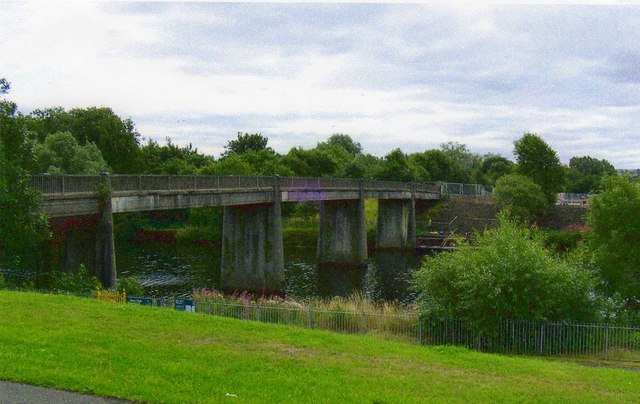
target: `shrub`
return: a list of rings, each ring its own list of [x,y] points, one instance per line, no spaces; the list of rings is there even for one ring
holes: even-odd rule
[[[498,215],[498,226],[479,234],[473,246],[459,240],[457,251],[426,258],[421,269],[416,274],[414,283],[419,293],[418,301],[422,314],[429,319],[457,318],[471,320],[488,329],[493,327],[502,319],[535,320],[592,320],[596,312],[596,304],[592,289],[592,278],[589,273],[578,266],[555,257],[544,247],[542,235],[534,230],[523,227],[508,219],[504,212]]]
[[[129,296],[145,296],[145,289],[136,278],[129,277],[127,278],[122,278],[118,279],[116,289],[118,293],[125,293]]]
[[[502,176],[497,182],[494,191],[495,196],[501,209],[508,209],[510,217],[516,221],[527,222],[547,212],[550,206],[541,187],[525,176],[516,174]]]
[[[81,293],[91,292],[101,287],[100,281],[95,277],[88,274],[85,266],[81,264],[76,273],[60,272],[55,272],[52,277],[52,289],[64,292]]]

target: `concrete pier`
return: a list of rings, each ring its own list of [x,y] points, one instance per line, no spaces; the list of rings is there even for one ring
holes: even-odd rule
[[[319,219],[318,248],[317,252],[318,264],[326,264],[331,263],[351,265],[365,265],[367,261],[367,247],[364,206],[364,198],[353,200],[331,201],[320,202]]]
[[[416,241],[416,225],[415,202],[413,199],[404,199],[398,200],[391,199],[387,200],[378,200],[378,213],[376,239],[376,247],[380,249],[410,249],[415,247]]]
[[[102,282],[104,288],[112,289],[116,288],[117,279],[116,274],[115,245],[114,241],[113,218],[111,198],[107,198],[101,203],[103,204],[98,225],[98,230],[96,234],[96,257],[95,266]]]
[[[282,237],[282,228],[280,202],[269,204],[264,204],[224,207],[223,226],[223,239],[221,269],[221,285],[224,290],[247,290],[255,292],[263,291],[268,292],[280,292],[284,286],[284,263]]]

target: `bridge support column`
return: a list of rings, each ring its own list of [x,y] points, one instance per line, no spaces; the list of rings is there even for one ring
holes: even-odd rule
[[[364,204],[364,199],[361,194],[361,199],[354,200],[324,201],[320,202],[319,219],[318,248],[317,252],[318,264],[330,264],[365,265],[367,261],[367,247]]]
[[[111,199],[109,196],[104,202],[103,200],[104,205],[101,210],[96,237],[96,246],[95,265],[96,271],[100,276],[104,288],[115,289],[117,280],[116,270],[115,249],[113,225],[113,217]]]
[[[416,226],[415,203],[414,199],[393,199],[389,200],[378,200],[378,213],[376,239],[376,247],[382,249],[410,249],[415,247],[416,243]]]
[[[235,206],[225,206],[223,216],[223,238],[221,268],[221,280],[222,288],[226,290],[242,290],[270,292],[281,292],[284,286],[284,267],[280,197],[278,195],[274,204],[266,204]]]

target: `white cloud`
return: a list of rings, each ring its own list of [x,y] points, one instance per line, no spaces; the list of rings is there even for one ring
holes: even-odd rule
[[[5,24],[0,25],[0,74],[13,82],[11,97],[24,110],[61,105],[65,107],[110,106],[120,115],[132,117],[142,135],[160,140],[170,135],[178,144],[192,143],[201,150],[216,154],[237,131],[262,132],[281,153],[296,145],[311,147],[334,132],[350,133],[369,152],[382,155],[399,146],[406,151],[422,151],[448,141],[458,141],[479,152],[496,152],[511,157],[512,142],[527,130],[541,134],[566,162],[572,155],[585,154],[609,159],[620,168],[640,167],[637,115],[640,110],[640,85],[632,68],[640,55],[636,33],[639,22],[637,8],[587,7],[564,9],[549,7],[488,6],[456,8],[403,5],[322,5],[94,3],[0,3],[0,8]]]

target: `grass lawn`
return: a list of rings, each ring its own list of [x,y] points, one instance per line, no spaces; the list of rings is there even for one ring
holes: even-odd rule
[[[236,320],[170,310],[106,302],[72,297],[0,291],[0,379],[16,381],[148,402],[349,402],[364,403],[502,401],[640,402],[640,373],[616,369],[586,367],[567,363],[484,354],[451,347],[423,347],[362,337]],[[226,397],[227,392],[238,397]]]

